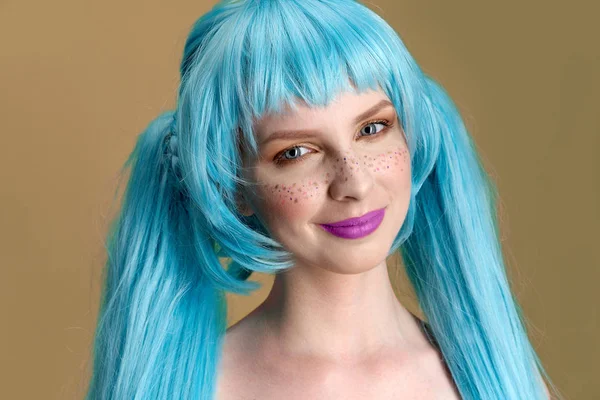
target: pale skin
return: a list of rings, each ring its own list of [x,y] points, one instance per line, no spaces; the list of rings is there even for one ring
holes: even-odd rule
[[[260,151],[259,159],[244,159],[245,177],[258,185],[241,192],[239,211],[245,215],[255,214],[265,223],[270,233],[295,256],[295,265],[292,270],[275,276],[274,285],[265,302],[236,324],[227,330],[217,384],[217,399],[455,399],[460,397],[438,350],[431,345],[417,323],[417,319],[398,300],[393,291],[386,265],[386,256],[405,219],[409,204],[411,185],[410,156],[400,120],[385,93],[379,90],[360,93],[344,92],[325,108],[312,108],[299,104],[297,111],[275,115],[266,115],[254,124]],[[381,225],[370,235],[357,239],[343,239],[328,232],[318,225],[361,215],[385,206],[385,215]],[[275,137],[275,132],[288,130],[314,133],[309,137],[266,140]],[[278,156],[290,161],[286,164],[278,164],[274,161]]]

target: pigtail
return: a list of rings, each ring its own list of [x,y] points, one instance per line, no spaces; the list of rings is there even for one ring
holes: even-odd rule
[[[138,138],[135,148],[124,167],[131,170],[120,213],[112,223],[107,244],[108,258],[103,279],[103,290],[95,338],[93,371],[86,400],[121,399],[163,399],[210,398],[214,386],[212,373],[218,360],[218,342],[226,330],[226,309],[222,291],[215,290],[203,272],[202,263],[218,264],[214,243],[206,233],[204,221],[191,213],[187,196],[177,170],[177,161],[171,152],[177,148],[173,144],[174,112],[168,112],[156,118]],[[193,237],[196,246],[190,245]]]
[[[448,365],[464,399],[547,399],[538,368],[548,377],[527,337],[521,311],[511,292],[505,272],[499,240],[496,216],[496,189],[484,170],[473,143],[454,104],[443,88],[426,75],[421,105],[425,115],[422,129],[425,133],[416,153],[416,162],[426,164],[426,160],[432,160],[431,165],[423,165],[425,180],[415,182],[415,215],[413,232],[402,248],[407,274],[413,285],[423,311],[441,348]]]

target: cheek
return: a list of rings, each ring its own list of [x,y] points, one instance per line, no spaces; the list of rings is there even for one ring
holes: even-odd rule
[[[376,173],[377,172],[381,171],[389,181],[391,185],[403,190],[411,186],[411,162],[409,153],[407,148],[400,146],[394,150],[386,153],[387,154],[380,154],[376,161],[374,168]]]
[[[399,146],[393,150],[388,151],[384,153],[381,153],[374,157],[369,157],[368,165],[372,173],[383,173],[387,174],[391,173],[393,176],[398,177],[398,175],[405,176],[410,176],[410,159],[408,149],[402,146]]]
[[[329,181],[329,175],[327,172],[321,179],[317,178],[294,181],[292,180],[285,183],[276,183],[267,185],[262,189],[264,190],[263,197],[265,200],[266,211],[273,217],[277,216],[286,220],[301,219],[314,213],[315,205],[322,195],[322,193]]]
[[[390,190],[396,189],[403,190],[410,186],[411,180],[411,165],[410,156],[408,150],[405,146],[399,145],[392,149],[371,155],[362,155],[361,169],[369,174],[376,180]],[[352,163],[356,165],[356,159],[352,159]],[[350,174],[352,174],[354,169],[350,168]]]

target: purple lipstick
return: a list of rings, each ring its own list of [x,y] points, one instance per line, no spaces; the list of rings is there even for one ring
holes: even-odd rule
[[[385,208],[381,208],[370,212],[362,216],[348,219],[328,224],[320,224],[320,226],[328,232],[339,237],[349,239],[354,239],[361,238],[370,234],[376,230],[382,222],[385,212]]]

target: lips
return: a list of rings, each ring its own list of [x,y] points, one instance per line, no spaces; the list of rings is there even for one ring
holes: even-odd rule
[[[351,218],[333,223],[321,224],[325,226],[336,227],[344,227],[361,225],[366,223],[373,218],[379,216],[383,212],[384,208],[382,208],[370,212],[362,216],[358,217]]]
[[[384,217],[385,212],[385,208],[376,210],[359,217],[336,222],[331,224],[319,224],[323,229],[333,235],[341,238],[350,239],[358,239],[369,235],[375,231],[380,225]]]

